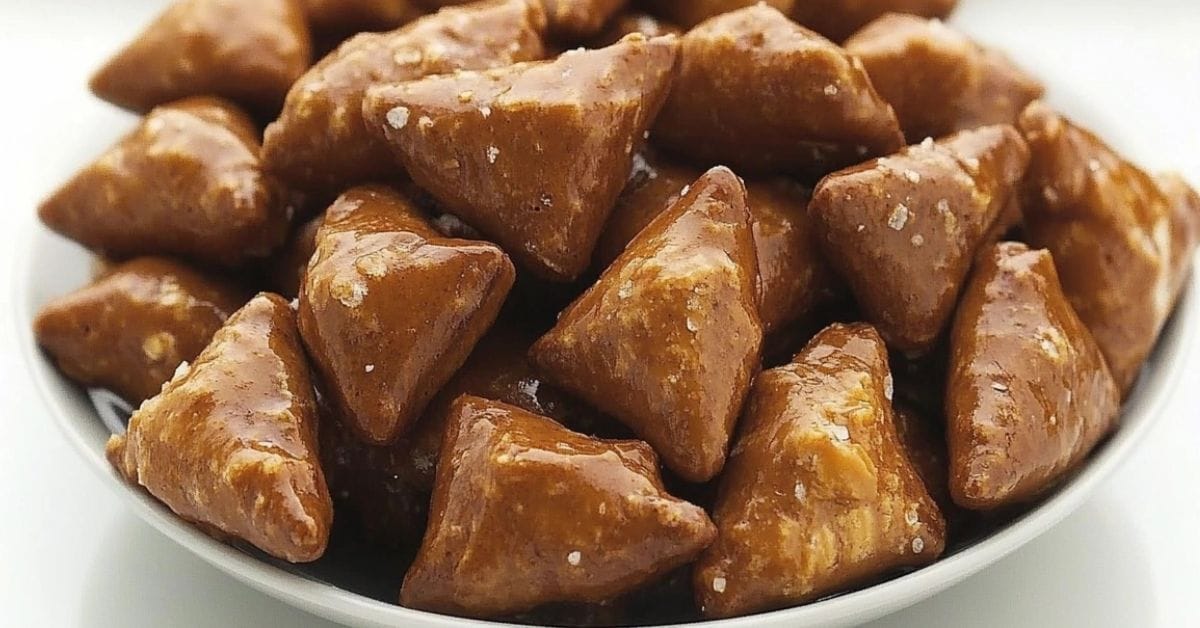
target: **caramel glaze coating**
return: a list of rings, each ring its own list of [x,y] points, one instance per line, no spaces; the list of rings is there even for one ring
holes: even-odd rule
[[[176,255],[207,264],[234,268],[252,259],[265,257],[285,239],[288,230],[289,200],[281,185],[261,169],[256,131],[251,121],[233,106],[221,100],[197,97],[154,108],[134,131],[77,174],[40,205],[38,214],[45,226],[100,253],[117,258],[148,254]]]
[[[683,31],[677,26],[660,20],[648,14],[634,11],[619,14],[608,22],[607,26],[589,43],[588,48],[599,48],[614,44],[628,34],[639,33],[648,38],[652,38],[671,35],[682,35]]]
[[[1200,232],[1200,215],[1177,194],[1170,198],[1153,178],[1120,156],[1093,134],[1075,125],[1040,102],[1032,103],[1022,115],[1019,125],[1032,150],[1032,161],[1024,185],[1023,202],[1028,240],[1032,246],[1047,248],[1053,255],[1067,297],[1096,340],[1122,393],[1127,395],[1174,305],[1189,269]]]
[[[890,13],[909,14],[929,18],[943,18],[948,16],[958,4],[958,0],[803,0],[798,2],[790,17],[836,42],[843,41],[864,26],[883,15]]]
[[[761,357],[762,329],[757,306],[757,258],[743,184],[730,170],[719,166],[704,174],[679,201],[655,218],[600,277],[599,281],[562,313],[556,326],[531,348],[531,358],[547,378],[621,421],[654,446],[666,465],[687,481],[702,482],[713,478],[722,468],[734,424]]]
[[[317,454],[317,419],[311,379],[296,330],[294,315],[284,298],[263,292],[228,319],[190,368],[182,364],[160,394],[144,402],[131,418],[127,433],[110,437],[106,453],[111,463],[131,482],[139,484],[183,518],[247,541],[270,555],[292,562],[314,561],[324,553],[332,522],[332,506]]]
[[[598,35],[615,15],[628,4],[628,0],[540,0],[546,11],[550,33],[556,39],[562,42],[581,42]]]
[[[918,142],[927,137],[939,137],[958,131],[994,124],[1014,124],[1023,109],[1045,92],[1042,85],[1015,65],[1002,53],[981,46],[941,22],[909,15],[887,14],[874,21],[845,42],[846,51],[862,61],[878,93],[893,106],[903,131],[910,142]]]
[[[710,618],[728,617],[803,603],[866,582],[898,568],[931,564],[945,548],[945,522],[905,452],[896,432],[891,403],[891,381],[884,344],[871,326],[835,324],[817,334],[791,364],[764,372],[757,378],[745,412],[741,432],[722,479],[714,516],[719,531],[717,540],[702,556],[694,570],[694,588],[703,613]]]
[[[259,114],[271,115],[278,110],[290,86],[310,66],[312,54],[310,36],[303,11],[295,0],[180,0],[173,3],[133,41],[106,63],[91,79],[90,88],[96,96],[126,109],[143,112],[168,102],[186,97],[212,95],[230,99]]]
[[[313,67],[292,86],[279,119],[266,128],[262,157],[268,168],[295,187],[326,195],[338,194],[351,184],[395,178],[399,173],[385,143],[368,130],[363,118],[362,102],[365,89],[374,84],[407,81],[428,75],[506,66],[516,62],[542,58],[544,51],[541,36],[546,19],[539,5],[523,0],[496,0],[459,8],[450,8],[419,19],[393,32],[360,34],[347,41]]]
[[[298,295],[306,273],[308,264],[316,250],[316,238],[325,216],[321,214],[301,224],[294,230],[284,247],[272,258],[269,270],[269,283],[276,292],[288,298],[293,298]]]
[[[950,318],[977,248],[1012,196],[1029,162],[1029,149],[1012,126],[1000,125],[961,132],[935,142],[931,140],[907,148],[896,154],[831,174],[820,182],[809,206],[814,226],[828,260],[844,276],[866,316],[894,349],[918,353],[928,351]]]
[[[400,597],[402,605],[429,611],[481,617],[507,616],[553,602],[603,602],[649,583],[690,561],[713,540],[716,531],[704,510],[667,494],[659,477],[654,449],[640,441],[603,441],[569,431],[552,420],[505,404],[465,395],[452,405],[439,461],[428,530],[417,558],[405,578]]]
[[[406,198],[382,186],[365,186],[348,190],[327,211],[299,298],[300,332],[331,403],[340,416],[367,442],[386,445],[405,433],[440,387],[448,381],[495,319],[514,280],[515,270],[505,253],[490,243],[442,238]]]
[[[466,72],[370,89],[362,107],[368,123],[388,142],[414,181],[433,195],[444,208],[491,237],[533,273],[550,280],[571,281],[586,269],[599,234],[630,170],[632,155],[667,94],[679,44],[674,36],[648,40],[636,33],[607,48],[588,51],[571,51],[550,62],[521,64],[486,72]]]
[[[837,290],[835,277],[819,252],[806,210],[809,194],[802,188],[784,178],[747,182],[747,206],[752,217],[759,271],[761,292],[760,315],[765,333],[773,332],[807,316],[817,307],[832,300]],[[636,235],[656,216],[671,206],[702,172],[692,168],[675,165],[659,159],[648,153],[639,153],[635,158],[632,174],[613,211],[598,244],[595,257],[597,266],[607,267]]]
[[[247,295],[225,281],[193,270],[169,259],[145,257],[119,264],[94,283],[45,305],[34,320],[34,332],[37,339],[67,376],[85,385],[110,389],[134,405],[156,394],[181,362],[194,359],[231,314],[245,302]]]
[[[377,31],[393,29],[420,16],[423,12],[410,0],[302,0],[302,5],[313,32],[328,36],[348,35],[364,31]]]
[[[1064,297],[1050,252],[1011,242],[996,245],[988,255],[981,257],[957,313],[951,337],[951,356],[946,399],[950,461],[950,487],[953,500],[965,508],[985,510],[1030,500],[1044,492],[1077,466],[1090,451],[1115,426],[1119,410],[1119,392],[1093,338]]]
[[[654,142],[679,156],[702,165],[726,164],[744,175],[791,174],[810,180],[868,157],[891,153],[904,145],[903,139],[893,108],[878,96],[861,64],[826,39],[788,20],[783,14],[763,3],[707,20],[682,37],[680,73],[653,131]]]
[[[642,4],[648,6],[652,12],[687,28],[691,28],[713,17],[758,4],[764,0],[642,0]],[[798,0],[765,0],[765,4],[786,15],[792,12]]]
[[[434,468],[437,461],[448,410],[454,399],[466,394],[492,399],[552,418],[572,430],[605,437],[629,437],[628,431],[611,419],[603,416],[546,381],[536,373],[525,355],[535,336],[514,323],[501,319],[481,339],[463,365],[431,401],[411,431],[390,445],[378,446],[364,443],[338,421],[322,422],[322,452],[332,492],[346,501],[370,539],[389,545],[417,544],[424,528],[426,511],[434,482]]]
[[[935,429],[929,420],[917,413],[917,411],[896,401],[893,405],[894,409],[893,418],[900,445],[926,490],[948,520],[957,508],[950,496],[949,487],[949,458],[944,435]]]

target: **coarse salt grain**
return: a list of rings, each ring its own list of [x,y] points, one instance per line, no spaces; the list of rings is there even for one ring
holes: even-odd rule
[[[712,590],[718,593],[725,593],[727,583],[726,578],[718,576],[713,578],[712,583]]]
[[[489,163],[494,164],[500,152],[498,148],[494,146],[489,146],[486,150],[486,156]]]
[[[479,110],[483,118],[488,118],[491,114],[491,108],[486,105],[479,107]]]
[[[797,500],[803,502],[806,497],[806,488],[804,484],[798,481],[794,486],[794,495]]]
[[[433,123],[432,119],[428,116],[420,116],[418,120],[418,125],[423,129],[427,129],[432,127]]]
[[[922,552],[924,548],[924,543],[923,538],[917,537],[912,540],[911,545],[913,553],[918,554]]]
[[[907,223],[910,215],[908,207],[902,203],[898,203],[893,209],[888,219],[888,226],[892,229],[898,231],[902,230]]]
[[[627,280],[622,283],[618,290],[618,297],[621,299],[626,299],[632,294],[633,290],[633,284],[631,280]]]
[[[840,92],[837,86],[833,84],[830,84],[825,86],[823,91],[825,95],[831,97],[835,96]]]
[[[1006,385],[998,382],[994,382],[991,384],[991,388],[999,392],[1007,392],[1010,388]]]
[[[406,126],[409,119],[410,111],[407,107],[399,106],[389,110],[386,115],[386,119],[388,123],[392,128],[397,130],[402,129]]]
[[[917,512],[914,508],[906,512],[905,517],[906,523],[911,526],[915,526],[919,521],[919,517]]]
[[[373,372],[375,368],[375,364],[368,364],[364,366],[364,372],[369,373]]]
[[[893,399],[894,391],[894,379],[890,373],[885,376],[884,383],[884,390],[885,398],[890,401]]]
[[[915,247],[921,247],[924,243],[924,239],[922,235],[918,234],[913,236],[910,240],[911,244]]]
[[[580,564],[582,556],[580,551],[573,551],[567,554],[567,561],[570,565],[574,566],[578,566]]]

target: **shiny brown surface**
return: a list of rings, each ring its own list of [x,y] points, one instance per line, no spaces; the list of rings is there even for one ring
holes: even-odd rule
[[[627,4],[629,0],[540,0],[546,11],[550,32],[555,38],[565,41],[579,41],[597,35],[611,18]]]
[[[903,137],[891,107],[878,96],[861,64],[826,39],[793,23],[777,10],[761,4],[713,18],[687,33],[682,39],[679,76],[653,130],[653,141],[680,156],[703,166],[724,164],[745,175],[786,173],[812,179],[870,157],[889,153],[903,146]]]
[[[258,157],[257,131],[245,115],[225,101],[208,98],[192,98],[159,107],[150,112],[135,130],[78,173],[39,206],[39,215],[44,225],[100,253],[118,258],[147,254],[177,255],[208,264],[231,267],[268,255],[286,237],[290,212],[285,192],[276,180],[263,172]]]
[[[331,403],[343,420],[369,442],[385,444],[404,434],[439,389],[467,357],[474,345],[492,324],[514,280],[514,268],[502,250],[488,243],[440,237],[405,197],[378,185],[346,191],[327,211],[299,298],[300,331]]]
[[[908,140],[914,142],[991,124],[1014,124],[1024,107],[1042,95],[1045,89],[1038,81],[1020,69],[1002,53],[981,46],[941,22],[909,15],[887,14],[872,22],[845,42],[846,51],[862,61],[878,93],[892,105]]]
[[[425,516],[434,482],[434,471],[450,404],[459,396],[469,394],[506,403],[554,419],[571,429],[592,435],[625,436],[627,432],[623,427],[560,390],[536,373],[525,355],[536,336],[513,323],[502,319],[498,321],[477,344],[463,365],[430,402],[421,417],[409,432],[391,445],[380,446],[364,443],[338,421],[322,423],[322,455],[326,463],[331,491],[352,509],[369,538],[388,545],[417,544],[424,529]]]
[[[1040,102],[1035,102],[1021,115],[1020,128],[1030,146],[1033,156],[1024,186],[1023,203],[1029,244],[1051,250],[1068,300],[1095,337],[1121,390],[1127,394],[1175,303],[1189,269],[1200,231],[1200,220],[1194,207],[1167,196],[1152,177],[1121,157],[1092,133],[1075,125]]]
[[[918,353],[929,349],[950,318],[977,247],[1012,196],[1029,160],[1029,149],[1012,126],[1000,125],[962,132],[943,139],[910,146],[896,154],[828,175],[817,187],[809,207],[815,229],[828,260],[847,281],[867,319],[875,323],[891,348]]]
[[[148,257],[133,260],[113,267],[94,283],[50,302],[42,308],[34,322],[34,331],[38,342],[54,359],[59,368],[69,377],[85,385],[110,389],[134,405],[156,394],[181,362],[193,360],[230,315],[243,304],[247,295],[223,280],[197,272],[169,259]]]
[[[669,87],[678,45],[675,37],[648,39],[632,34],[614,46],[592,51],[571,51],[550,62],[521,64],[486,72],[466,72],[370,89],[363,105],[368,124],[388,142],[414,181],[429,192],[448,210],[496,241],[526,267],[543,278],[569,282],[586,268],[599,233],[629,172],[633,152],[661,105]]]
[[[651,15],[634,11],[619,14],[609,22],[602,32],[593,39],[588,47],[597,48],[614,44],[626,35],[640,33],[648,38],[672,35],[681,35],[682,31],[678,26],[658,19]]]
[[[481,69],[506,66],[512,63],[542,58],[544,52],[541,36],[546,18],[539,5],[522,0],[496,0],[459,8],[450,8],[414,21],[398,30],[385,33],[364,33],[350,39],[308,71],[291,87],[281,116],[266,129],[262,156],[269,169],[296,187],[333,196],[351,184],[396,178],[400,174],[385,145],[364,125],[362,107],[363,92],[371,85],[412,80],[426,75],[447,73],[462,69]]]
[[[1091,335],[1064,297],[1050,253],[1010,242],[997,245],[986,255],[982,255],[955,319],[946,399],[951,493],[958,505],[974,509],[990,509],[1035,498],[1076,467],[1103,436],[1115,427],[1120,402],[1118,390]]]
[[[160,394],[145,402],[132,416],[127,433],[109,439],[107,457],[131,483],[139,484],[183,518],[245,540],[272,555],[295,563],[317,560],[325,550],[334,513],[317,456],[316,412],[311,381],[290,308],[280,296],[262,293],[233,315],[191,366],[182,365]]]
[[[820,254],[811,230],[806,208],[809,196],[803,188],[783,178],[747,182],[747,206],[752,217],[759,271],[761,292],[760,315],[765,332],[775,331],[806,316],[818,305],[828,301],[837,288],[836,279]],[[596,264],[606,268],[651,220],[671,206],[681,194],[703,171],[676,165],[647,153],[639,153],[635,158],[634,169],[602,233],[595,256]]]
[[[421,11],[412,0],[302,0],[301,4],[314,33],[336,36],[357,33],[363,31],[379,31],[395,28],[421,15]]]
[[[689,192],[649,224],[589,290],[562,313],[556,326],[533,346],[530,355],[545,376],[626,424],[656,449],[666,465],[687,481],[702,482],[720,472],[737,415],[759,364],[762,336],[756,293],[757,261],[743,183],[728,169],[715,167],[691,185]]]
[[[311,63],[311,41],[304,14],[299,4],[291,0],[179,0],[171,5],[134,40],[107,62],[91,79],[90,88],[99,97],[122,107],[141,112],[174,100],[191,96],[218,96],[227,98],[257,113],[269,115],[278,109],[287,90]]]
[[[648,6],[651,11],[687,28],[691,28],[708,19],[719,15],[758,4],[763,0],[643,0],[642,4]],[[774,8],[786,15],[791,13],[799,0],[766,0],[765,4]]]
[[[316,237],[324,218],[321,214],[296,227],[285,244],[270,261],[270,283],[273,290],[288,298],[293,298],[298,295],[309,262],[316,250]]]
[[[721,481],[721,489],[713,515],[719,531],[717,540],[702,556],[694,571],[694,586],[701,609],[710,618],[727,617],[802,603],[864,582],[898,568],[932,563],[941,553],[945,542],[945,522],[905,453],[896,432],[891,404],[892,382],[883,341],[870,326],[834,324],[818,334],[790,364],[763,372],[757,379],[747,405],[740,435]]]
[[[406,575],[400,597],[403,605],[425,610],[488,618],[525,611],[550,602],[602,602],[648,583],[689,562],[714,539],[715,529],[703,510],[667,494],[658,475],[655,451],[641,441],[601,441],[565,429],[553,421],[515,407],[465,395],[452,405],[433,497],[429,527],[415,563]]]
[[[800,23],[838,42],[842,41],[876,18],[888,13],[899,13],[930,17],[943,18],[949,15],[958,4],[958,0],[798,0],[791,17]]]
[[[951,518],[951,512],[955,507],[949,492],[948,452],[944,434],[934,427],[930,420],[918,414],[916,410],[903,405],[897,400],[893,405],[894,409],[893,417],[899,442],[909,461],[929,494],[947,519]],[[939,412],[938,421],[942,420]]]

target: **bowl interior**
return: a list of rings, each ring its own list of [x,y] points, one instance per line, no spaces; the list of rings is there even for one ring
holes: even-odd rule
[[[89,253],[39,227],[30,226],[27,251],[18,266],[17,285],[22,297],[16,300],[18,332],[29,367],[53,415],[77,449],[112,486],[131,501],[139,515],[205,559],[259,589],[330,618],[359,624],[462,625],[463,620],[410,610],[394,605],[407,556],[364,544],[348,531],[337,527],[325,558],[307,565],[293,565],[274,559],[244,544],[224,545],[198,532],[152,498],[122,481],[104,460],[104,445],[110,434],[122,429],[130,408],[108,392],[80,388],[62,376],[36,347],[29,329],[33,317],[44,302],[87,283],[92,269]],[[708,624],[737,625],[745,621],[760,625],[838,625],[869,620],[928,596],[993,562],[1054,524],[1076,507],[1100,478],[1107,474],[1153,421],[1160,403],[1173,385],[1198,319],[1194,285],[1186,291],[1145,367],[1136,389],[1125,404],[1119,430],[1097,448],[1082,469],[1038,504],[987,531],[956,539],[939,562],[920,570],[894,576],[869,587],[800,607]],[[651,617],[661,622],[693,620],[694,615],[665,612]]]

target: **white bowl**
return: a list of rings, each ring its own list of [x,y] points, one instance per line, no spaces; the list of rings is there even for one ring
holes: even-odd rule
[[[62,376],[38,349],[30,331],[33,317],[44,302],[86,283],[91,266],[90,257],[84,250],[38,227],[24,239],[29,250],[18,260],[16,319],[22,330],[22,349],[30,371],[52,415],[75,448],[112,489],[125,497],[135,512],[155,528],[216,567],[259,590],[295,606],[336,621],[359,626],[425,626],[498,625],[493,622],[471,621],[408,609],[337,587],[279,562],[216,541],[181,520],[145,492],[135,489],[121,479],[104,458],[104,447],[110,431],[83,390]],[[1124,406],[1120,428],[1092,454],[1082,469],[1043,501],[1002,528],[920,570],[865,588],[804,606],[704,624],[708,626],[844,626],[869,621],[933,595],[994,562],[1044,532],[1075,510],[1111,471],[1115,469],[1152,425],[1180,374],[1186,351],[1200,323],[1199,274],[1191,282],[1147,363],[1138,386]]]

